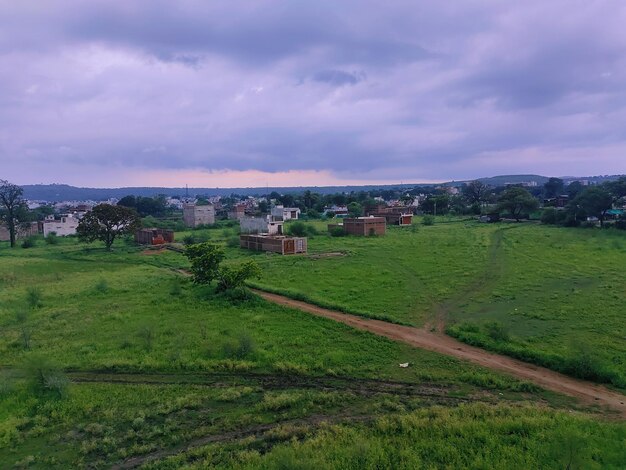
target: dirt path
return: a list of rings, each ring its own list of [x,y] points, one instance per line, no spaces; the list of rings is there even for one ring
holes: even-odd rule
[[[569,377],[542,367],[536,366],[511,358],[495,354],[462,343],[446,335],[412,327],[404,326],[378,320],[369,319],[323,308],[283,296],[258,290],[252,289],[258,295],[271,302],[337,321],[359,329],[364,330],[417,347],[465,360],[487,368],[504,372],[552,391],[575,397],[586,403],[606,407],[618,412],[622,418],[626,418],[626,396],[599,385]]]

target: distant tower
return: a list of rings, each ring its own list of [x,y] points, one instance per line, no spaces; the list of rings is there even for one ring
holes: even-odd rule
[[[186,183],[186,198],[187,198],[189,197],[188,192],[188,186]]]

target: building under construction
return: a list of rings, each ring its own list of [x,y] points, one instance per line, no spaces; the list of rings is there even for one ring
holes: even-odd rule
[[[244,234],[240,236],[240,244],[241,248],[257,251],[274,252],[284,255],[293,254],[307,254],[307,238],[301,237],[274,236],[267,234]]]
[[[167,243],[174,243],[174,230],[151,228],[144,228],[139,230],[135,234],[135,241],[140,244],[149,245],[159,245]]]
[[[391,206],[389,207],[382,205],[366,207],[365,216],[384,217],[388,225],[408,226],[412,224],[413,213],[411,208],[403,206]]]
[[[331,230],[338,228],[342,228],[345,233],[349,235],[362,236],[374,236],[385,235],[386,231],[386,219],[383,217],[378,217],[370,216],[368,217],[346,218],[343,219],[343,223],[339,224],[329,224],[328,228]]]

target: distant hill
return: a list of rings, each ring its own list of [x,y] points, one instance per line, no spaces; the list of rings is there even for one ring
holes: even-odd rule
[[[187,188],[143,187],[104,188],[83,188],[60,184],[52,184],[50,185],[23,185],[24,197],[31,200],[43,200],[53,202],[59,201],[88,200],[99,201],[114,198],[121,198],[127,195],[150,197],[161,194],[169,196],[194,196],[198,195],[213,196],[227,196],[233,193],[246,196],[261,195],[274,191],[282,194],[289,193],[297,193],[308,190],[322,194],[331,194],[339,192],[366,191],[383,188],[391,189],[412,188],[417,184],[346,186],[274,187],[239,188]],[[420,186],[433,186],[430,184],[420,184]]]
[[[339,192],[364,191],[369,191],[377,189],[410,189],[416,186],[437,186],[437,184],[410,183],[412,184],[347,186],[273,187],[239,188],[187,188],[142,187],[104,188],[84,188],[61,184],[39,185],[24,185],[24,198],[32,200],[43,200],[53,202],[74,200],[78,201],[87,200],[100,201],[112,198],[121,198],[127,195],[150,197],[160,194],[171,196],[199,195],[212,196],[227,196],[233,193],[246,196],[261,195],[274,191],[282,194],[289,193],[297,193],[308,190],[322,194],[331,194]],[[538,186],[543,185],[549,178],[545,176],[528,174],[530,175],[507,175],[479,178],[480,181],[491,186],[502,186],[508,183],[536,182]],[[603,175],[599,176],[573,177],[560,177],[566,180],[579,179],[587,180],[591,183],[598,183],[616,179],[623,175]],[[440,184],[451,186],[462,186],[470,180],[454,181]]]

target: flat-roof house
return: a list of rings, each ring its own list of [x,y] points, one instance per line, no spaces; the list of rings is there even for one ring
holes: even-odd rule
[[[202,225],[211,225],[215,223],[215,207],[212,205],[198,205],[191,203],[185,203],[183,206],[183,219],[185,226],[193,228]]]

